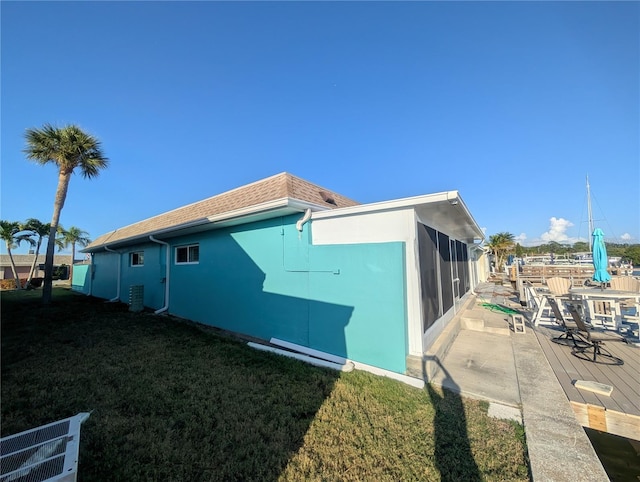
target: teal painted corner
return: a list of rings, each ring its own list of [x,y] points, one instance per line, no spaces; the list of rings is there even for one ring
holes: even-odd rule
[[[91,265],[74,265],[73,271],[71,290],[88,295],[90,293],[91,273]]]

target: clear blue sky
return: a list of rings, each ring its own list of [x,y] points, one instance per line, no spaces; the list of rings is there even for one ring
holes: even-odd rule
[[[609,241],[640,243],[640,2],[191,2],[1,2],[1,218],[50,220],[57,177],[53,166],[41,167],[27,161],[23,155],[25,129],[51,123],[61,126],[72,122],[101,139],[111,167],[94,180],[72,179],[60,223],[81,227],[94,238],[105,232],[274,174],[286,171],[364,203],[457,189],[486,235],[510,231],[525,245],[588,239],[585,175],[590,175],[595,220]]]

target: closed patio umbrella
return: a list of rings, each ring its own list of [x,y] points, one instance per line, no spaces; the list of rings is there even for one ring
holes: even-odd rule
[[[592,280],[601,283],[601,287],[604,288],[604,284],[612,279],[611,278],[607,270],[608,264],[608,258],[604,238],[604,233],[600,228],[596,228],[593,233],[593,243],[592,252],[594,269],[595,269]]]

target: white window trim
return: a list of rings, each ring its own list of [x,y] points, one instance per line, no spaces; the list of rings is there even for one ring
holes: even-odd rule
[[[143,250],[141,251],[133,251],[129,253],[129,266],[133,268],[139,268],[144,266],[144,252]],[[142,263],[138,264],[133,264],[133,260],[134,254],[141,254],[142,256]]]
[[[193,244],[177,246],[174,249],[174,264],[177,265],[192,265],[199,264],[199,258],[198,261],[186,261],[182,262],[178,261],[178,250],[181,249],[187,249],[187,259],[189,256],[189,248],[196,247],[200,248],[199,247],[199,243],[193,243]]]

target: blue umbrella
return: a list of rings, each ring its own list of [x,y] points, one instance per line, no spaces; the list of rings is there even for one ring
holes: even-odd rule
[[[604,240],[604,233],[600,228],[596,228],[593,233],[593,243],[592,252],[594,269],[595,269],[592,280],[602,283],[605,283],[611,280],[611,278],[607,270],[608,264],[608,260],[606,248]]]

